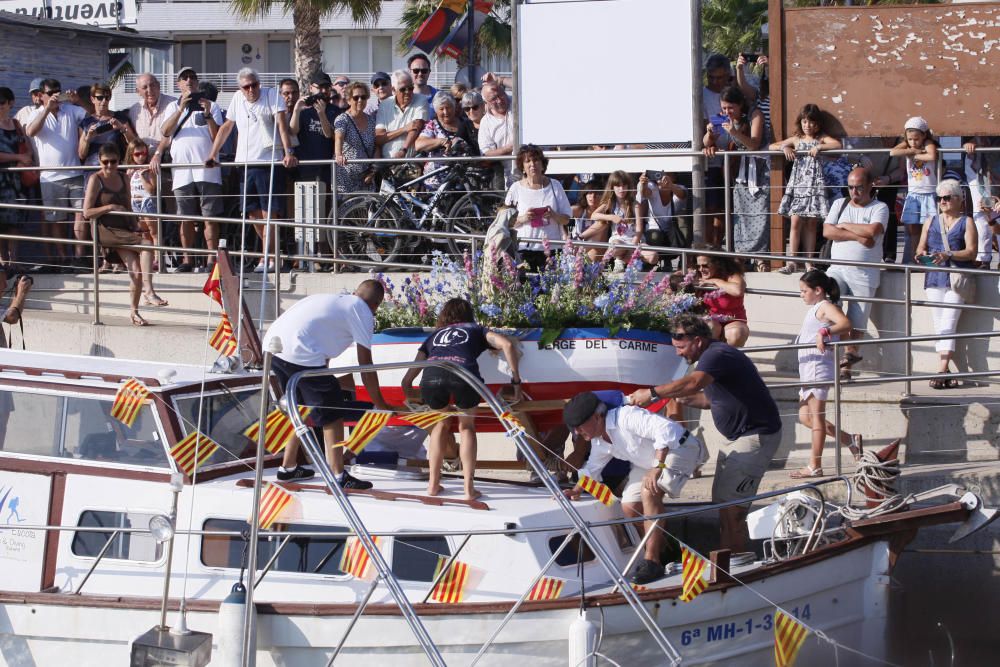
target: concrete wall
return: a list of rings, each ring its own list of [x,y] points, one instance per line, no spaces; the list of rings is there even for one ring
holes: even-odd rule
[[[27,91],[32,79],[39,77],[58,79],[64,90],[107,80],[109,38],[73,31],[35,30],[19,26],[0,24],[0,82],[13,90],[16,98],[15,110],[31,102]]]

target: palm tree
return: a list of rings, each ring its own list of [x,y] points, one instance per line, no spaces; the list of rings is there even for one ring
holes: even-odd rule
[[[283,8],[286,14],[291,12],[293,21],[295,71],[296,77],[303,86],[322,70],[323,64],[320,24],[321,17],[345,11],[350,11],[353,21],[361,25],[374,25],[381,13],[382,0],[230,0],[233,12],[245,18],[264,18],[274,6]]]

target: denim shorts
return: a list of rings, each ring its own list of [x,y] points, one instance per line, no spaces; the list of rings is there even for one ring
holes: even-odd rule
[[[245,213],[267,210],[268,206],[269,181],[271,180],[271,167],[250,167],[245,170],[240,170],[241,178],[240,190],[243,194],[245,189]],[[284,166],[276,164],[273,169],[273,185],[270,198],[270,210],[273,217],[282,217],[284,212],[283,200],[286,195],[285,176],[285,170]]]
[[[905,198],[900,222],[905,225],[921,225],[929,218],[937,214],[937,208],[934,194],[928,194],[908,193]]]

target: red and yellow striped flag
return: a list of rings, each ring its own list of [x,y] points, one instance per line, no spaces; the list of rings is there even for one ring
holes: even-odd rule
[[[294,426],[288,416],[278,408],[274,408],[267,416],[265,422],[265,432],[264,446],[266,451],[273,454],[280,452],[284,449],[294,436]],[[255,421],[242,433],[255,444],[258,440],[259,428],[259,421]],[[310,407],[300,405],[299,410],[300,417],[304,420],[311,411]]]
[[[349,574],[359,579],[370,579],[373,572],[371,565],[371,559],[362,542],[356,537],[352,536],[347,538],[342,556],[340,561],[339,568],[342,572]],[[373,535],[372,539],[377,548],[380,538]]]
[[[793,617],[778,609],[775,616],[775,645],[774,650],[776,667],[792,667],[799,651],[810,632],[805,626]]]
[[[707,583],[703,576],[705,569],[708,564],[706,560],[690,549],[682,547],[682,593],[679,599],[685,602],[691,601],[706,589]]]
[[[260,496],[258,522],[260,529],[265,530],[269,529],[282,512],[293,501],[293,496],[281,486],[277,484],[269,482],[265,482],[265,489]]]
[[[614,504],[615,498],[610,488],[606,485],[593,479],[586,475],[580,475],[578,483],[580,487],[605,505],[610,506]]]
[[[204,464],[220,446],[208,437],[201,434],[197,431],[193,431],[173,447],[170,452],[177,464],[179,469],[187,475],[191,477],[197,467]]]
[[[501,414],[501,419],[510,422],[509,428],[515,433],[525,434],[526,430],[524,425],[519,418],[515,416],[513,412],[509,411],[506,411]]]
[[[465,588],[468,583],[470,571],[468,564],[456,560],[451,563],[446,573],[440,579],[431,592],[430,599],[443,603],[461,603],[465,593]],[[447,556],[439,556],[434,576],[436,578],[449,559]]]
[[[428,430],[434,425],[452,416],[447,413],[439,411],[421,411],[403,414],[402,418],[409,423],[421,429]]]
[[[227,315],[223,312],[218,326],[210,338],[209,342],[210,346],[226,356],[231,356],[235,354],[237,350],[237,344],[232,327]]]
[[[130,378],[117,390],[110,414],[114,418],[131,428],[134,423],[140,409],[150,392],[144,384],[135,378]]]
[[[392,415],[385,412],[368,411],[358,421],[347,440],[337,444],[337,446],[343,446],[356,454],[360,453],[387,423]]]
[[[213,269],[211,273],[208,277],[203,287],[203,292],[222,306],[221,283],[218,262],[213,264]]]
[[[527,601],[531,601],[550,600],[559,598],[565,584],[565,580],[558,578],[544,576],[536,583],[527,597]]]
[[[631,587],[635,592],[641,592],[645,591],[649,588],[648,587],[643,585],[632,583],[631,584],[630,583]]]

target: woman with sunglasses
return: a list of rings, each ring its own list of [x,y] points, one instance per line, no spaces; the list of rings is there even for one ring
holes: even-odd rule
[[[746,285],[742,264],[728,257],[700,255],[696,258],[699,282],[697,286],[701,292],[704,304],[708,308],[713,337],[738,348],[745,344],[750,334],[744,300]],[[702,246],[701,249],[722,250],[718,247]]]
[[[130,187],[119,171],[120,154],[115,144],[107,143],[99,147],[98,158],[101,167],[88,182],[84,199],[83,214],[89,220],[96,220],[98,240],[105,252],[117,254],[128,270],[130,279],[131,321],[134,326],[146,326],[148,322],[137,312],[141,293],[149,304],[166,304],[155,292],[152,283],[152,269],[153,253],[149,250],[138,251],[123,246],[136,246],[145,244],[141,233],[133,228],[134,219],[131,215],[131,196]],[[129,216],[109,214],[129,211]]]
[[[473,129],[473,137],[478,146],[478,134],[481,123],[485,115],[485,103],[481,95],[478,91],[473,90],[465,93],[461,99],[461,104],[462,112],[469,121]]]
[[[976,226],[964,212],[965,199],[961,184],[952,178],[941,181],[936,187],[936,196],[939,212],[924,222],[914,258],[923,265],[946,267],[971,268],[978,252],[978,234]],[[946,307],[931,308],[935,334],[939,337],[936,342],[935,347],[939,355],[938,374],[950,374],[950,364],[955,348],[955,340],[944,336],[955,333],[962,310]],[[934,271],[925,273],[924,286],[928,301],[947,304],[966,304],[974,294],[974,288],[963,296],[952,286],[950,274],[946,271]],[[959,384],[954,378],[936,378],[929,381],[929,386],[934,389],[958,388]]]
[[[474,138],[470,123],[457,112],[458,105],[450,92],[440,91],[435,94],[432,103],[436,117],[428,121],[420,135],[416,140],[415,147],[418,152],[427,153],[431,158],[451,155],[467,155],[476,156],[480,154],[478,140]],[[423,183],[427,189],[435,190],[441,182],[440,175],[428,179]],[[424,173],[429,173],[442,167],[446,163],[428,162],[424,166]]]
[[[111,88],[104,84],[93,84],[90,89],[90,99],[94,107],[94,113],[85,117],[80,123],[81,133],[78,146],[78,154],[81,161],[86,165],[94,166],[98,164],[99,149],[105,144],[114,143],[120,150],[137,137],[129,119],[128,113],[124,111],[110,112]]]
[[[337,194],[344,194],[373,190],[374,166],[370,163],[353,161],[376,158],[375,125],[375,114],[365,111],[370,94],[368,86],[361,82],[352,82],[344,89],[349,103],[348,111],[337,116],[334,122],[334,151],[336,164]]]

